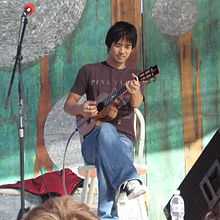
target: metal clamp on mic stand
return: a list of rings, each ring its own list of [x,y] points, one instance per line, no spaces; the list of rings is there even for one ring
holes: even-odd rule
[[[21,219],[23,215],[28,209],[25,209],[24,192],[24,140],[25,132],[23,120],[24,118],[24,89],[22,76],[21,69],[21,65],[22,57],[21,52],[22,48],[22,44],[27,23],[28,23],[27,14],[23,13],[21,17],[21,21],[19,33],[19,37],[17,49],[17,52],[10,82],[6,100],[5,106],[7,109],[9,101],[9,100],[14,79],[16,70],[18,67],[18,72],[19,76],[18,81],[18,88],[19,108],[19,115],[18,132],[19,136],[20,154],[20,173],[21,189],[20,193],[21,205],[20,210],[17,217],[17,220]]]

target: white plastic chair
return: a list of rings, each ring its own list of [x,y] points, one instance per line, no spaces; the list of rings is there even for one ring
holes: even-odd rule
[[[145,180],[147,172],[147,168],[145,164],[140,164],[145,161],[144,160],[144,154],[145,134],[145,121],[143,116],[140,110],[136,108],[134,110],[135,114],[134,115],[134,129],[136,137],[137,143],[136,150],[137,148],[137,153],[135,152],[137,156],[137,158],[135,158],[135,162],[134,164],[137,170],[138,175],[142,178],[143,182],[146,183]],[[80,166],[78,169],[79,174],[85,178],[84,180],[82,193],[81,196],[81,202],[88,203],[86,204],[91,205],[94,203],[96,194],[97,192],[97,185],[96,181],[97,179],[95,166],[91,165],[83,165],[85,166]]]

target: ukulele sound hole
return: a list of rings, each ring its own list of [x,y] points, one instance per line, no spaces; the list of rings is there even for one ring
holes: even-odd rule
[[[99,112],[102,111],[105,106],[103,102],[99,103],[98,102],[97,109]]]

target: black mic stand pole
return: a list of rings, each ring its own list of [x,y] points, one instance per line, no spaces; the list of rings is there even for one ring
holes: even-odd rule
[[[19,73],[18,82],[18,87],[19,107],[19,118],[18,133],[19,137],[20,153],[20,174],[21,188],[20,192],[21,206],[16,220],[20,220],[23,216],[23,214],[29,209],[25,209],[24,192],[24,132],[24,125],[23,121],[24,115],[24,89],[22,76],[21,67],[21,63],[22,57],[21,52],[22,48],[22,44],[27,23],[28,23],[27,14],[24,12],[21,17],[21,24],[19,32],[19,37],[17,49],[17,53],[15,59],[12,75],[10,82],[9,88],[6,100],[6,108],[8,105],[9,99],[11,92],[13,82],[15,74],[18,65],[18,75]]]

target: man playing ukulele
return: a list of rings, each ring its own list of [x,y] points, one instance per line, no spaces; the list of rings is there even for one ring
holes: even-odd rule
[[[117,192],[126,191],[129,199],[135,198],[145,193],[145,187],[138,178],[137,172],[133,164],[133,157],[134,129],[134,108],[139,107],[143,100],[143,90],[137,77],[135,74],[136,70],[132,70],[126,66],[126,62],[131,54],[136,45],[137,39],[137,32],[135,27],[127,22],[121,21],[115,23],[109,30],[106,36],[105,43],[108,50],[108,56],[106,60],[98,63],[85,65],[80,69],[75,82],[67,99],[64,108],[67,113],[87,119],[95,119],[96,122],[90,132],[83,134],[82,151],[83,156],[86,163],[91,165],[95,165],[97,169],[98,187],[98,214],[101,220],[110,219],[118,219],[116,203]],[[124,85],[126,90],[122,95],[109,104],[100,109],[98,107],[98,101],[103,94],[112,94]],[[83,103],[79,104],[78,101],[85,93],[88,100]],[[108,98],[103,102],[108,103]]]

